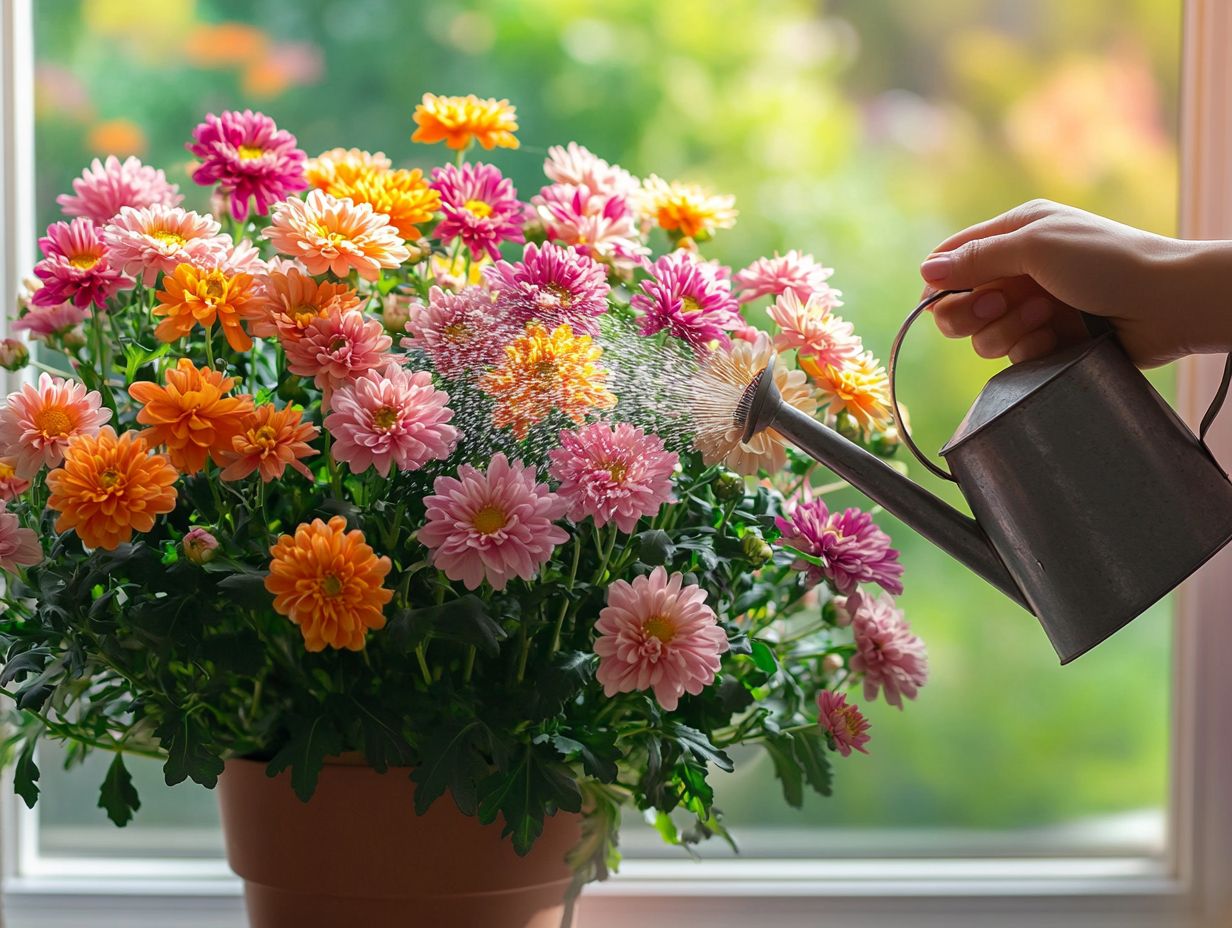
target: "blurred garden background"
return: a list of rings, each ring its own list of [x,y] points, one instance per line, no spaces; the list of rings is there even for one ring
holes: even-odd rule
[[[802,248],[827,265],[866,344],[885,357],[894,331],[921,291],[917,263],[947,233],[1036,196],[1051,197],[1166,234],[1175,226],[1180,0],[757,0],[610,0],[602,5],[573,0],[278,0],[40,0],[34,4],[39,225],[55,220],[55,198],[94,156],[136,154],[182,185],[193,208],[208,208],[207,195],[187,179],[184,141],[205,112],[253,107],[296,134],[310,156],[340,144],[384,151],[400,166],[429,165],[442,151],[411,145],[411,111],[424,91],[509,98],[518,108],[522,149],[491,156],[526,198],[538,190],[545,147],[573,139],[636,173],[698,181],[737,198],[739,222],[703,249],[737,268],[776,250]],[[929,646],[933,679],[905,712],[873,703],[871,754],[838,763],[835,798],[788,809],[764,759],[752,755],[719,789],[733,829],[752,852],[767,845],[765,826],[780,828],[773,849],[842,854],[857,848],[863,829],[891,829],[904,851],[938,846],[935,829],[1002,835],[1008,830],[1063,828],[1150,844],[1162,841],[1168,770],[1171,621],[1167,602],[1070,668],[1061,668],[1036,623],[941,553],[883,516],[907,563],[902,605]],[[180,824],[215,849],[213,798],[189,784],[170,791],[143,786],[144,809],[120,844],[95,802],[96,776],[67,776],[45,765],[41,839],[45,852],[134,852]],[[906,350],[900,385],[923,447],[938,448],[996,367],[923,327]],[[147,785],[161,779],[154,766],[140,774]]]

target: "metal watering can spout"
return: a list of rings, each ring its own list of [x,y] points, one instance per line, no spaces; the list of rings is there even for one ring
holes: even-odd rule
[[[882,460],[829,427],[783,401],[772,374],[778,358],[772,354],[767,365],[747,387],[735,412],[735,424],[743,429],[744,442],[768,427],[833,471],[929,541],[937,545],[1024,608],[1031,609],[985,533],[974,520],[910,480]]]

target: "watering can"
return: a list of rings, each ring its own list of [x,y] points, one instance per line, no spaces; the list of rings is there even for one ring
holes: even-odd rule
[[[774,357],[746,389],[734,418],[746,441],[764,428],[774,429],[1037,617],[1064,665],[1096,646],[1172,590],[1232,539],[1232,484],[1204,443],[1206,431],[1224,401],[1232,375],[1231,355],[1220,387],[1195,436],[1128,358],[1105,319],[1083,314],[1090,338],[1042,359],[1016,364],[995,375],[984,387],[955,434],[940,451],[950,471],[929,460],[914,443],[898,408],[896,377],[899,348],[910,326],[931,303],[958,290],[929,295],[906,319],[895,340],[890,359],[891,398],[902,440],[929,471],[958,485],[975,518],[959,512],[837,432],[782,401],[773,377]]]

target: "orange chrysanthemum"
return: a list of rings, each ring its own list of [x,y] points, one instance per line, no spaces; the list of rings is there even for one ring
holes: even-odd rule
[[[274,609],[300,626],[307,651],[320,651],[327,647],[363,650],[367,629],[380,629],[386,624],[382,609],[394,595],[381,584],[392,567],[389,557],[377,557],[359,530],[346,531],[346,519],[336,515],[326,523],[319,519],[297,526],[294,536],[282,534],[270,550],[272,559],[265,586],[274,597]]]
[[[644,181],[642,207],[645,216],[664,230],[695,241],[704,241],[712,237],[715,231],[732,227],[735,223],[734,197],[730,195],[715,195],[696,185],[677,182],[669,183],[655,174]]]
[[[331,186],[351,183],[360,177],[375,171],[389,170],[392,166],[391,160],[382,152],[372,153],[355,148],[348,149],[334,148],[305,163],[305,179],[312,187],[328,191]]]
[[[214,370],[196,368],[190,359],[181,358],[176,367],[165,372],[166,386],[148,382],[136,382],[128,389],[132,398],[142,405],[136,420],[147,427],[142,433],[150,447],[165,446],[172,464],[183,473],[192,474],[203,469],[208,455],[221,465],[223,453],[232,450],[235,438],[244,432],[253,408],[251,396],[226,397],[235,381]]]
[[[836,416],[845,410],[855,419],[862,429],[885,428],[892,423],[888,374],[871,354],[865,353],[839,367],[818,364],[810,357],[802,356],[798,358],[799,365],[813,380],[820,391],[822,404],[828,403],[830,416]]]
[[[284,342],[298,340],[306,329],[315,319],[336,313],[340,314],[358,306],[361,300],[356,291],[341,283],[319,282],[293,267],[285,273],[272,271],[265,280],[264,295],[249,302],[245,307],[244,316],[253,335],[264,338],[277,337]]]
[[[524,334],[505,347],[505,360],[501,365],[483,376],[479,382],[482,389],[494,398],[493,423],[498,428],[511,426],[517,439],[525,438],[531,427],[547,418],[555,409],[578,424],[583,424],[588,410],[612,408],[618,400],[606,387],[608,371],[596,363],[603,354],[587,335],[575,336],[570,325],[562,324],[550,333],[538,323],[529,323]]]
[[[360,175],[350,182],[333,183],[325,191],[338,198],[351,198],[355,203],[369,203],[375,212],[384,214],[404,239],[416,239],[420,235],[417,225],[429,221],[440,205],[440,194],[431,187],[419,169],[410,170],[401,169],[389,171],[371,171]]]
[[[221,454],[222,460],[226,465],[220,475],[223,480],[241,480],[258,469],[262,482],[268,482],[282,477],[288,465],[310,479],[313,473],[298,459],[317,454],[308,444],[320,434],[314,424],[302,422],[302,411],[288,407],[277,410],[272,404],[265,404],[257,407],[249,418],[243,433],[234,438],[232,449]]]
[[[519,143],[514,134],[517,130],[516,109],[507,100],[481,99],[472,94],[465,97],[444,97],[425,92],[421,105],[416,108],[413,118],[418,127],[412,136],[413,142],[432,143],[443,141],[452,149],[464,149],[474,140],[488,150],[497,147],[518,149]]]
[[[178,474],[163,455],[149,453],[146,444],[136,432],[129,431],[118,437],[109,425],[96,435],[79,435],[71,439],[63,465],[48,473],[47,484],[51,491],[48,508],[61,513],[54,526],[58,532],[74,530],[87,547],[112,550],[131,539],[134,531],[147,532],[153,528],[156,516],[175,509],[177,495],[174,486]]]
[[[172,274],[164,278],[164,289],[157,292],[159,303],[153,310],[154,316],[165,317],[155,330],[156,337],[165,342],[174,342],[186,336],[195,324],[199,323],[208,331],[217,320],[229,344],[235,351],[246,351],[252,348],[252,340],[242,327],[241,320],[246,306],[253,297],[253,276],[243,273],[229,274],[219,269],[199,269],[190,264],[180,263]]]

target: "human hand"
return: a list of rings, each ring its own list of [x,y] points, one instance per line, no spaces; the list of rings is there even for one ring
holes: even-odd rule
[[[1125,351],[1141,367],[1157,366],[1190,354],[1228,351],[1232,346],[1232,314],[1228,307],[1232,283],[1232,242],[1183,241],[1156,235],[1071,207],[1036,199],[942,241],[920,268],[929,292],[942,289],[974,289],[940,300],[932,307],[936,325],[949,338],[971,337],[975,352],[986,358],[1006,356],[1015,363],[1047,355],[1058,347],[1087,336],[1078,310],[1109,318]]]

